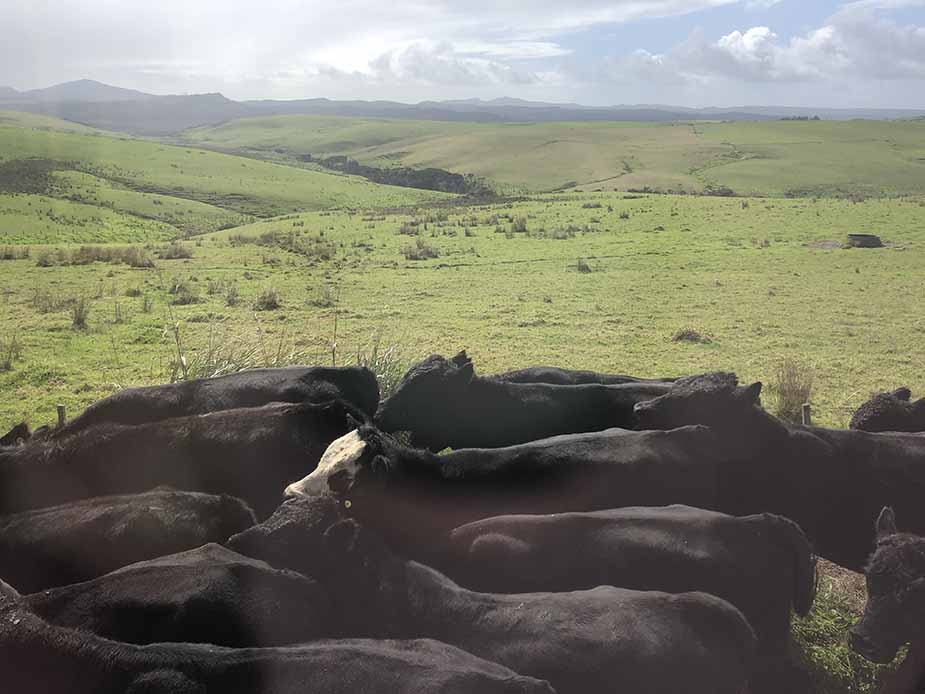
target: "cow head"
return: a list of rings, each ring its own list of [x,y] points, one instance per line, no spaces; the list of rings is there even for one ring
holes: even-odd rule
[[[326,569],[323,563],[325,558],[324,531],[343,518],[335,500],[330,497],[299,497],[287,500],[267,519],[233,536],[225,543],[227,547],[243,555],[264,561],[274,566],[290,569],[308,576],[316,577]]]
[[[0,447],[23,445],[32,438],[32,434],[27,423],[23,422],[15,426],[5,435],[0,438]]]
[[[760,397],[762,386],[760,382],[740,388],[736,375],[731,373],[712,373],[703,375],[683,378],[675,382],[669,392],[657,398],[635,404],[634,411],[640,429],[670,429],[688,425],[701,424],[721,428],[741,419],[743,413],[756,406],[760,406]]]
[[[911,403],[911,391],[907,388],[901,388],[892,392],[878,393],[859,407],[852,417],[849,427],[854,429],[872,432],[885,432],[889,431],[910,432],[925,431],[925,398]]]
[[[347,434],[331,443],[321,458],[315,470],[303,479],[288,486],[283,493],[288,497],[301,497],[327,495],[332,495],[343,498],[350,494],[359,479],[381,478],[387,475],[391,466],[388,455],[387,444],[382,433],[369,426],[359,426]]]
[[[450,360],[438,355],[432,355],[410,369],[389,398],[382,402],[376,416],[376,425],[385,431],[406,431],[426,433],[441,425],[444,416],[441,412],[442,403],[456,401],[463,397],[475,377],[474,366],[464,351]]]
[[[904,643],[922,640],[925,635],[925,538],[898,532],[893,509],[884,508],[876,523],[877,545],[866,571],[868,599],[862,619],[850,630],[849,641],[852,649],[869,660],[879,663],[891,662]]]

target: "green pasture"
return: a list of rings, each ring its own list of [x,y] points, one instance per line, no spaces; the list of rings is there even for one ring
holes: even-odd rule
[[[2,316],[8,335],[19,335],[25,356],[0,381],[18,394],[0,403],[0,418],[42,421],[60,400],[78,409],[112,387],[157,381],[166,373],[150,364],[168,359],[173,338],[162,336],[164,326],[179,318],[189,349],[203,345],[209,336],[282,338],[319,360],[328,359],[335,338],[343,359],[377,333],[405,346],[408,359],[467,348],[482,373],[542,363],[653,375],[680,375],[716,369],[735,370],[744,379],[772,382],[777,361],[790,356],[816,365],[814,404],[818,419],[825,424],[844,425],[851,411],[873,391],[903,385],[925,392],[921,369],[925,320],[918,309],[925,291],[919,277],[925,258],[925,207],[915,199],[855,203],[836,200],[731,199],[660,195],[558,194],[494,206],[410,209],[385,215],[374,210],[292,214],[211,234],[189,244],[193,259],[157,261],[154,270],[106,264],[37,266],[36,259],[45,246],[33,245],[29,259],[2,261]],[[72,331],[68,311],[37,312],[34,296],[47,291],[61,298],[91,297],[90,332]],[[876,251],[838,248],[849,232],[879,233],[889,246]],[[199,290],[201,302],[169,307],[169,289],[179,280]],[[257,293],[277,289],[283,301],[280,310],[256,313],[251,306]],[[220,291],[208,295],[209,282],[235,282],[241,302],[227,307]],[[149,296],[154,309],[142,314],[125,292],[136,287]],[[675,342],[671,337],[689,327],[704,336],[704,343]],[[50,364],[62,375],[48,382],[27,375]],[[412,261],[418,248],[435,249],[439,257]],[[112,322],[116,303],[120,304],[124,322]],[[592,272],[578,272],[581,259]],[[155,257],[162,246],[148,248]]]

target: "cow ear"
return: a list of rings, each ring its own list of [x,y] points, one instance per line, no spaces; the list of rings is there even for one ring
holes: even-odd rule
[[[452,358],[451,362],[458,367],[460,367],[472,361],[467,355],[466,350],[462,350],[456,355]]]
[[[459,367],[455,375],[456,379],[465,384],[470,384],[475,375],[474,370],[474,366],[470,361]]]
[[[902,387],[892,392],[890,395],[894,398],[898,399],[902,401],[909,402],[911,399],[912,394],[910,389],[906,387]]]
[[[762,391],[763,385],[761,382],[756,382],[744,388],[744,395],[748,401],[756,405],[760,405],[760,396]]]
[[[894,510],[890,507],[884,507],[877,520],[876,525],[877,538],[881,539],[888,536],[898,534],[896,523]]]

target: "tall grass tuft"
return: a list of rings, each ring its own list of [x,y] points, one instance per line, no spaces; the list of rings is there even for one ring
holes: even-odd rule
[[[376,374],[380,387],[380,395],[383,399],[390,396],[408,369],[411,362],[401,343],[385,344],[381,330],[377,331],[365,346],[359,347],[356,352],[354,364],[368,368]]]
[[[210,329],[207,343],[200,349],[193,351],[188,348],[182,329],[182,324],[171,315],[171,322],[164,332],[172,339],[172,353],[167,372],[170,382],[174,382],[215,377],[255,368],[271,367],[276,368],[286,366],[304,364],[309,361],[306,353],[290,344],[285,334],[275,341],[269,341],[258,331],[256,338],[236,337],[229,339],[227,335],[217,333],[214,327]]]
[[[779,418],[798,423],[802,422],[802,405],[810,402],[815,378],[815,369],[813,365],[795,358],[783,358],[777,364],[772,383],[772,390],[777,394],[777,403],[775,413]]]
[[[0,341],[0,372],[13,370],[14,362],[22,359],[22,345],[17,336],[15,334],[10,337],[8,341]]]
[[[88,326],[87,322],[91,307],[91,300],[84,296],[71,298],[70,307],[72,323],[73,328],[79,330],[86,330]]]

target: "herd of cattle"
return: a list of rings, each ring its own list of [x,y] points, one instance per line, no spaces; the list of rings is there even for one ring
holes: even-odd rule
[[[867,575],[869,599],[863,619],[848,634],[852,649],[876,663],[892,661],[903,644],[925,642],[925,470],[925,409],[906,389],[878,395],[858,410],[848,431],[796,425],[775,418],[760,407],[761,383],[741,387],[733,373],[715,373],[676,379],[647,379],[541,367],[481,378],[464,352],[449,360],[435,355],[414,366],[381,404],[376,376],[365,368],[288,367],[118,392],[60,427],[31,431],[23,423],[0,440],[0,677],[5,691],[48,694],[353,694],[357,693],[546,694],[732,694],[767,691],[788,656],[791,613],[808,614],[816,590],[816,555]],[[910,693],[921,673],[911,664],[901,678]],[[895,517],[914,534],[898,532]]]

